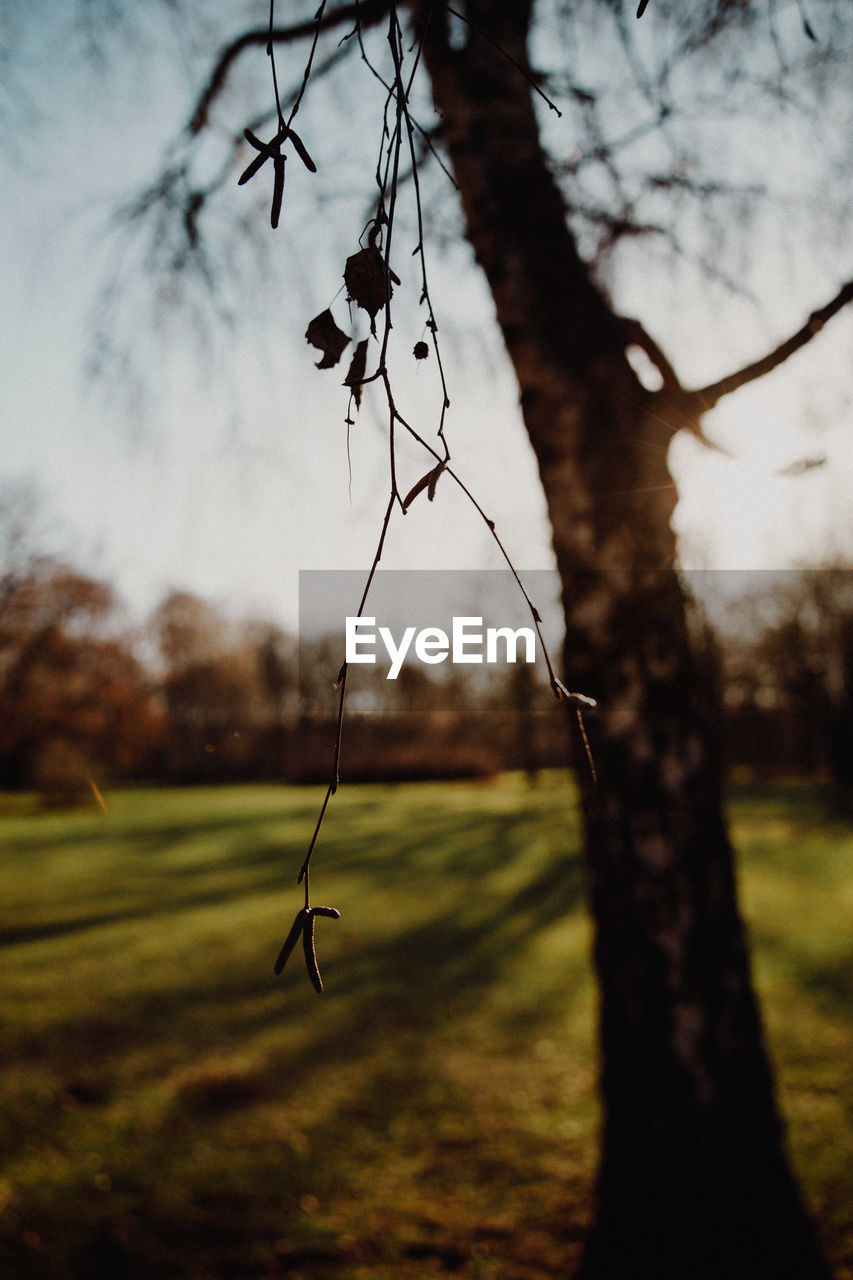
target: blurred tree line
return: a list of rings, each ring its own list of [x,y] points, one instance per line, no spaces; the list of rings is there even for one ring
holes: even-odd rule
[[[340,642],[330,637],[301,642],[275,623],[261,618],[233,619],[211,602],[183,590],[170,593],[142,625],[129,627],[115,589],[50,556],[29,556],[17,565],[9,555],[0,583],[0,789],[32,789],[62,802],[105,782],[137,779],[188,784],[257,780],[317,781],[329,778],[337,703],[334,681],[342,656]],[[838,566],[783,575],[734,603],[725,626],[707,630],[707,646],[722,683],[727,764],[759,776],[806,775],[853,783],[853,570]],[[409,664],[390,682],[381,665],[360,668],[348,705],[342,773],[349,780],[489,775],[510,767],[529,771],[565,763],[569,746],[566,728],[535,668],[520,664],[477,669],[442,666],[439,675]]]
[[[822,568],[780,573],[758,591],[744,597],[734,606],[729,625],[715,639],[720,656],[724,701],[724,744],[729,766],[746,768],[758,776],[820,776],[849,787],[853,782],[853,570],[839,563]]]
[[[128,627],[114,589],[46,556],[4,576],[0,604],[0,789],[35,789],[63,801],[104,782],[139,779],[189,784],[275,779],[297,782],[327,779],[331,765],[337,707],[335,679],[343,655],[338,640],[322,638],[301,643],[274,622],[258,618],[234,620],[214,604],[186,591],[171,592],[140,627]],[[527,665],[493,669],[479,685],[454,671],[445,678],[433,678],[417,667],[404,667],[397,681],[386,680],[384,668],[361,668],[347,718],[344,759],[349,780],[485,775],[507,768],[537,768],[566,762],[565,723]]]

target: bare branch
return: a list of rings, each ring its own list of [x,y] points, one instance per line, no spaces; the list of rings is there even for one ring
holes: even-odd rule
[[[831,318],[853,300],[853,279],[844,284],[837,294],[828,304],[811,314],[806,324],[788,339],[762,358],[727,376],[705,387],[688,393],[698,412],[705,412],[714,407],[720,399],[745,385],[766,375],[778,367],[813,338]]]
[[[668,391],[682,392],[682,386],[672,365],[658,344],[651,336],[639,320],[625,317],[622,321],[626,345],[634,345],[642,349],[659,372],[662,380],[663,388]]]
[[[319,24],[314,17],[287,27],[255,28],[245,32],[224,47],[198,99],[187,127],[189,133],[198,134],[205,128],[211,106],[223,90],[231,66],[247,49],[272,44],[289,44],[313,37]],[[324,32],[350,22],[372,25],[378,22],[388,13],[388,0],[357,0],[325,13],[319,25]]]
[[[535,92],[559,118],[562,118],[562,113],[555,104],[542,89],[528,71],[484,30],[470,20],[462,13],[448,4],[447,8],[448,12],[468,26],[475,34],[485,40],[520,73],[531,86]]]
[[[650,410],[660,423],[669,426],[673,431],[687,430],[702,444],[707,448],[730,456],[727,451],[706,435],[701,424],[701,410],[697,408],[693,393],[685,391],[674,368],[658,344],[638,319],[624,317],[621,322],[626,346],[633,345],[640,348],[658,371],[662,380],[662,387],[654,395],[653,404],[660,408]]]

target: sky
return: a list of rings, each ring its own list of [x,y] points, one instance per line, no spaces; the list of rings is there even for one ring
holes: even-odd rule
[[[0,204],[0,485],[34,485],[49,549],[114,582],[132,615],[142,617],[173,587],[194,591],[237,613],[255,613],[294,626],[300,570],[369,568],[378,538],[388,489],[381,413],[366,403],[346,442],[347,397],[339,371],[317,371],[303,336],[307,320],[330,303],[340,285],[341,208],[361,226],[363,217],[346,169],[319,178],[330,201],[319,210],[298,180],[287,189],[283,225],[272,234],[259,208],[257,226],[280,274],[272,298],[237,288],[236,324],[222,333],[204,314],[158,312],[146,297],[146,268],[115,224],[115,209],[156,174],[164,149],[182,124],[209,56],[201,38],[196,53],[177,58],[172,29],[151,29],[148,45],[131,57],[90,58],[49,25],[50,9],[41,10],[47,29],[25,43],[20,80],[0,106],[0,182],[5,196]],[[727,451],[711,452],[689,438],[675,440],[670,457],[681,496],[676,518],[685,566],[726,570],[781,568],[853,552],[852,316],[840,316],[784,369],[728,399],[704,422],[707,433]],[[475,491],[519,567],[537,571],[551,565],[547,520],[530,449],[525,443],[512,376],[500,348],[488,299],[463,244],[437,247],[434,288],[451,398],[447,428],[457,469]],[[778,271],[778,258],[758,244],[749,267],[762,295],[760,309],[733,298],[712,310],[641,270],[620,287],[620,298],[674,354],[686,382],[700,385],[754,358],[795,329],[853,273],[853,261],[815,270],[807,252]],[[432,505],[422,499],[391,523],[383,564],[391,568],[493,569],[502,564],[486,529],[450,484],[442,484]],[[93,315],[104,288],[119,282],[118,337],[130,347],[128,368],[92,379]],[[400,382],[402,411],[435,422],[435,364],[408,370]],[[242,217],[255,206],[235,181],[222,197]],[[315,110],[333,131],[348,125],[317,90]],[[238,131],[246,114],[235,92],[223,104]],[[401,467],[415,481],[423,464],[403,452]],[[400,343],[422,334],[401,319]],[[246,76],[269,74],[263,58]]]

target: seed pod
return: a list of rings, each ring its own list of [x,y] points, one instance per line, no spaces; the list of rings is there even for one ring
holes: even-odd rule
[[[273,158],[274,172],[274,187],[270,219],[272,228],[276,229],[278,225],[283,197],[285,177],[285,156],[278,155]]]
[[[314,911],[308,911],[303,930],[303,945],[307,969],[311,981],[318,993],[322,993],[323,985],[317,961],[314,939]]]
[[[274,966],[274,973],[279,976],[295,946],[300,934],[307,922],[308,912],[304,907],[297,914],[290,931],[280,951]]]
[[[293,143],[294,148],[308,170],[313,173],[317,172],[317,167],[300,138],[292,129],[287,129],[287,135]]]
[[[445,468],[445,462],[441,461],[431,472],[427,493],[428,499],[431,503],[434,500],[437,484],[439,478]]]
[[[279,131],[269,143],[262,142],[250,129],[246,128],[244,132],[245,139],[260,153],[250,163],[242,174],[238,181],[238,185],[242,185],[254,176],[266,161],[278,153],[281,143],[287,135],[287,130]]]

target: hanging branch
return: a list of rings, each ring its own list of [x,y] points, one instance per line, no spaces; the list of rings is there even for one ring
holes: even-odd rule
[[[271,222],[276,227],[281,206],[285,158],[281,149],[288,142],[309,170],[315,172],[314,163],[292,125],[309,81],[321,30],[352,15],[363,61],[387,91],[375,175],[377,190],[375,212],[359,239],[359,250],[347,259],[344,276],[348,300],[369,315],[371,337],[379,348],[375,370],[367,374],[368,339],[357,343],[344,384],[350,392],[346,419],[348,450],[353,404],[358,411],[364,387],[375,382],[381,387],[388,421],[388,498],[376,549],[355,617],[361,618],[382,556],[395,507],[403,514],[423,491],[432,502],[442,475],[450,477],[488,528],[529,609],[555,697],[572,706],[592,779],[596,772],[581,713],[596,704],[592,698],[568,690],[556,674],[542,633],[542,619],[495,528],[495,524],[450,464],[451,454],[445,431],[450,401],[428,278],[416,135],[426,136],[411,115],[410,97],[421,56],[423,35],[406,54],[396,0],[387,0],[383,6],[360,4],[327,12],[324,0],[311,23],[289,29],[313,38],[299,93],[286,121],[279,102],[274,53],[274,4],[271,0],[267,43],[279,128],[269,143],[261,143],[249,129],[244,136],[259,153],[240,177],[241,184],[255,175],[269,158],[273,161],[274,183]],[[419,304],[427,311],[423,329],[429,333],[438,371],[441,398],[434,446],[399,412],[387,363],[391,340],[393,287],[402,285],[391,264],[404,147],[410,166],[418,239],[412,256],[419,257],[421,280]],[[340,918],[336,908],[311,906],[309,889],[311,863],[331,798],[339,787],[348,668],[345,660],[337,676],[338,704],[331,775],[298,880],[304,887],[304,900],[276,961],[275,972],[280,974],[301,935],[309,977],[318,992],[323,991],[314,946],[314,923],[317,916]],[[328,307],[310,322],[305,339],[323,353],[318,368],[335,367],[352,338],[340,329]],[[399,490],[397,467],[397,430],[405,431],[431,458],[431,466],[404,496]],[[372,22],[379,7],[388,18],[387,38],[393,74],[387,82],[368,58],[363,42],[362,19],[368,10]],[[227,50],[210,80],[223,79],[230,64]],[[421,339],[411,353],[418,361],[427,357],[431,348]],[[381,312],[382,328],[376,331]]]

